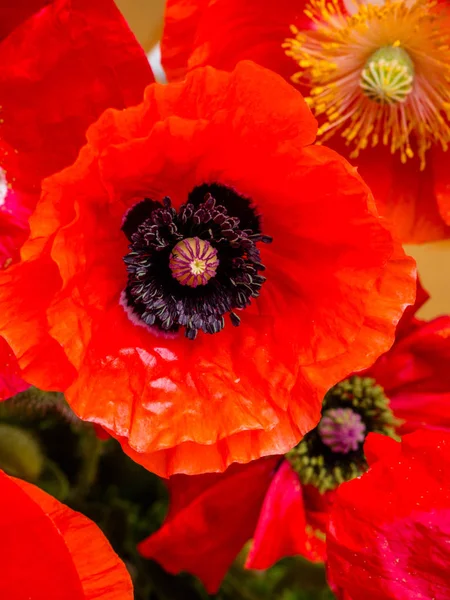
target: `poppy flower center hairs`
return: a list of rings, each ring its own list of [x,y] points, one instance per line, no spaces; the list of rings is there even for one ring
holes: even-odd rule
[[[402,163],[418,154],[422,170],[426,163],[426,151],[434,144],[447,151],[450,139],[450,13],[447,6],[434,0],[387,0],[383,2],[367,2],[363,0],[346,0],[345,4],[350,14],[343,10],[338,0],[313,0],[304,11],[314,24],[309,31],[301,31],[292,26],[294,37],[286,41],[287,53],[301,66],[301,71],[293,77],[296,82],[308,81],[312,86],[307,101],[321,122],[319,135],[323,141],[339,133],[352,149],[351,157],[355,158],[366,147],[382,144],[389,147],[392,153],[399,153]]]
[[[334,151],[314,145],[317,124],[299,92],[279,76],[252,63],[242,61],[231,74],[208,67],[194,70],[182,83],[147,86],[142,104],[121,110],[108,109],[87,131],[87,142],[73,165],[44,180],[41,198],[31,219],[31,236],[22,249],[22,262],[0,273],[0,330],[15,352],[25,380],[41,388],[62,390],[76,414],[105,428],[134,460],[162,476],[223,471],[233,462],[245,463],[260,457],[289,451],[318,423],[324,393],[351,372],[367,367],[392,344],[396,323],[415,294],[415,268],[375,210],[369,190],[351,166]]]
[[[187,203],[182,205],[178,212],[171,205],[170,198],[164,198],[163,204],[148,199],[139,203],[127,214],[122,228],[131,241],[130,251],[124,258],[129,275],[124,301],[132,319],[135,315],[144,323],[166,332],[175,332],[184,326],[186,338],[195,339],[199,330],[210,334],[220,332],[225,324],[224,315],[228,313],[232,324],[238,326],[241,318],[232,309],[245,309],[253,298],[257,298],[265,279],[260,273],[263,269],[257,242],[271,243],[271,238],[261,234],[260,223],[249,201],[230,189],[217,184],[197,186],[189,195]]]

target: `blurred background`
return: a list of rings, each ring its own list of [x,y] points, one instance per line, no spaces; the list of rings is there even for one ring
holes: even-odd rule
[[[406,246],[407,252],[415,257],[423,285],[430,294],[431,300],[419,311],[419,316],[423,318],[429,318],[450,312],[450,239],[449,241],[415,246]],[[136,37],[151,58],[152,63],[158,60],[158,43],[162,33],[165,0],[115,0],[117,5],[128,22]]]

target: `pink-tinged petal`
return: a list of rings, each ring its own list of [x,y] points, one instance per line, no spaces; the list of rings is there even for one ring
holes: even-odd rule
[[[224,474],[211,474],[195,476],[176,475],[169,480],[171,506],[165,522],[159,530],[141,543],[138,548],[143,556],[156,560],[168,571],[172,573],[187,571],[199,577],[210,594],[217,591],[226,572],[246,541],[252,537],[266,492],[280,457],[273,457],[256,461],[245,465],[233,465]]]
[[[124,108],[142,101],[143,90],[153,79],[146,57],[112,0],[55,0],[19,26],[0,44],[0,106],[2,149],[0,153],[0,166],[6,170],[8,180],[14,189],[34,194],[38,193],[41,179],[61,169],[74,161],[80,148],[85,142],[86,129],[108,107]]]
[[[10,264],[19,260],[19,253],[20,249],[29,234],[28,219],[30,212],[23,204],[21,196],[12,191],[6,187],[6,180],[2,180],[2,175],[0,170],[0,269],[8,267]]]
[[[312,525],[308,521],[308,512],[302,486],[297,475],[291,467],[288,461],[284,461],[278,470],[270,485],[263,504],[255,532],[253,544],[247,559],[246,568],[267,569],[283,557],[297,555],[302,555],[310,560],[319,561],[324,559],[324,552],[325,548],[322,531],[318,536]]]
[[[393,440],[372,437],[370,453],[374,452],[378,457],[366,474],[341,486],[336,493],[327,534],[327,547],[329,579],[339,599],[392,600],[430,599],[445,600],[450,597],[450,581],[448,575],[450,564],[450,435],[446,432],[419,431],[405,437],[393,452]]]
[[[21,378],[19,366],[13,353],[6,341],[0,336],[0,401],[5,400],[26,389],[30,386]]]

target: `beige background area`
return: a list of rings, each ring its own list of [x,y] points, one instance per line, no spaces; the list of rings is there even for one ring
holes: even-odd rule
[[[157,42],[161,34],[165,0],[115,0],[116,4],[122,12],[139,41],[146,51],[150,50]]]
[[[406,251],[413,256],[417,260],[418,271],[423,285],[430,295],[430,299],[418,314],[423,318],[430,318],[439,315],[450,313],[450,241],[446,241],[418,246],[405,246]]]
[[[450,241],[418,246],[408,246],[406,250],[416,258],[420,275],[424,286],[431,295],[431,300],[424,306],[419,314],[424,318],[430,318],[436,315],[450,313]],[[164,0],[115,0],[144,49],[148,51],[156,44],[161,34],[164,8]]]

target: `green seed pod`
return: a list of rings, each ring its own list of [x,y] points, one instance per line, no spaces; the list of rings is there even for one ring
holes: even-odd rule
[[[10,475],[33,482],[39,478],[44,464],[44,458],[39,444],[33,435],[27,431],[16,426],[0,423],[0,468]]]

